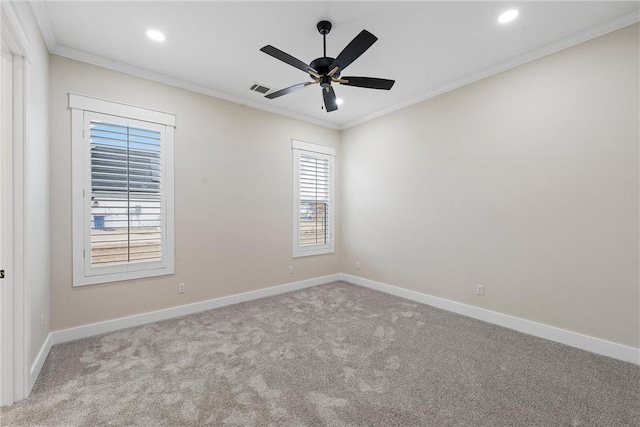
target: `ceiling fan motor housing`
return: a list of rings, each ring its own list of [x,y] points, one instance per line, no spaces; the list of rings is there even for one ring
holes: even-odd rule
[[[310,67],[314,69],[321,75],[326,77],[326,74],[331,70],[330,67],[334,60],[334,58],[328,57],[322,57],[314,60],[310,63]],[[332,75],[337,78],[339,75],[339,71]]]

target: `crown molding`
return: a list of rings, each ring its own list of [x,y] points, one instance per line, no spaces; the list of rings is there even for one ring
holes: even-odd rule
[[[30,51],[29,47],[30,43],[28,38],[23,29],[20,21],[12,4],[8,2],[2,2],[0,6],[1,11],[0,16],[0,31],[2,35],[2,40],[7,43],[12,51],[24,57],[27,62],[31,62]]]
[[[37,22],[48,49],[49,53],[120,72],[191,91],[264,111],[310,123],[323,127],[338,130],[339,125],[283,109],[258,103],[205,86],[143,68],[112,60],[82,51],[64,46],[58,45],[44,0],[35,0],[30,3]]]
[[[50,19],[43,0],[35,0],[29,2],[33,13],[41,33],[41,34],[50,53],[54,51],[57,47],[57,42]]]
[[[43,0],[35,0],[30,3],[37,22],[50,53],[83,62],[199,93],[242,105],[336,130],[345,130],[467,85],[558,52],[606,34],[640,22],[640,10],[635,10],[603,23],[589,28],[552,43],[502,62],[461,79],[440,86],[428,92],[362,117],[342,124],[336,124],[279,108],[258,103],[205,86],[143,68],[115,61],[58,44]]]
[[[339,126],[335,124],[286,110],[258,103],[205,86],[143,68],[108,59],[82,51],[58,45],[51,53],[60,56],[98,66],[138,77],[172,86],[213,97],[249,107],[321,126],[327,128],[338,130]]]
[[[640,10],[636,10],[603,23],[592,27],[562,39],[477,72],[466,77],[441,86],[427,93],[367,115],[361,118],[342,124],[338,129],[345,130],[429,99],[464,86],[536,60],[582,43],[639,22],[640,18]]]

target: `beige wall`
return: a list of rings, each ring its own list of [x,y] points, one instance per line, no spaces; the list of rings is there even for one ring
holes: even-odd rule
[[[27,131],[24,156],[25,180],[24,202],[25,206],[24,224],[25,232],[24,248],[25,260],[25,282],[29,293],[30,339],[30,365],[34,362],[50,330],[50,238],[49,205],[50,198],[49,179],[49,131],[48,127],[49,63],[49,55],[30,7],[28,3],[14,2],[13,5],[21,25],[29,41],[27,48],[29,55],[26,108]],[[41,314],[45,319],[44,328],[41,328]]]
[[[342,271],[382,282],[527,319],[639,348],[639,106],[638,25],[634,25],[342,132]],[[477,282],[486,285],[485,297],[474,295]],[[361,270],[355,270],[355,261],[361,261]]]
[[[640,346],[639,241],[638,24],[407,108],[342,133],[60,57],[50,56],[52,331],[339,272],[348,273],[636,347]],[[75,288],[71,286],[70,116],[65,104],[70,91],[175,113],[178,119],[176,134],[176,275],[166,277]],[[337,168],[339,208],[337,254],[291,260],[291,138],[338,147]],[[474,295],[477,282],[486,285],[485,297]],[[187,282],[187,294],[177,294],[178,282]],[[287,265],[295,265],[295,275],[287,275]]]
[[[339,272],[339,254],[292,259],[292,138],[339,148],[339,132],[202,95],[52,55],[50,79],[52,265],[52,329],[56,330],[258,289]],[[177,127],[175,135],[175,198],[176,274],[171,276],[72,288],[70,113],[67,106],[67,92],[74,92],[177,114]],[[179,282],[186,282],[187,292],[179,295],[176,287]],[[288,265],[295,265],[295,274],[288,275]],[[340,178],[339,159],[336,179]]]

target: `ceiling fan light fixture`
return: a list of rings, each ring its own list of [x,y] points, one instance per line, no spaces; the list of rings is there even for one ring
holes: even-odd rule
[[[498,18],[498,22],[502,24],[504,24],[512,21],[518,16],[519,12],[515,9],[511,9],[502,13]]]
[[[164,41],[166,38],[164,34],[157,30],[151,29],[147,31],[147,36],[151,39],[155,41],[160,42]]]

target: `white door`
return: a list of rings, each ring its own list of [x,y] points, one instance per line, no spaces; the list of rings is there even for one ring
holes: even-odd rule
[[[0,138],[0,268],[4,273],[0,272],[0,406],[12,404],[14,400],[14,345],[13,304],[14,300],[13,263],[13,131],[13,57],[8,48],[2,43],[1,55],[0,80],[1,119]]]

